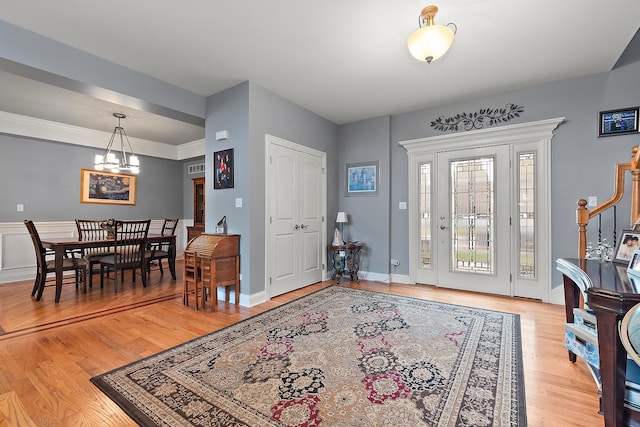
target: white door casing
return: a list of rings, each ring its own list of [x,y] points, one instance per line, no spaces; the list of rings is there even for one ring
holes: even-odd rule
[[[325,170],[326,154],[270,135],[266,135],[266,177],[265,181],[266,209],[266,274],[265,281],[268,298],[323,280],[324,266],[326,262],[326,255],[323,249],[326,245],[326,226],[324,221],[326,201],[326,179]]]
[[[524,282],[516,279],[512,294],[548,301],[551,284],[551,213],[550,202],[551,190],[550,163],[551,143],[554,130],[565,118],[557,118],[541,121],[511,125],[399,142],[407,151],[409,177],[408,181],[409,195],[409,281],[416,284],[419,277],[422,283],[438,284],[438,262],[434,260],[433,269],[426,271],[420,271],[419,266],[420,240],[419,235],[419,164],[428,162],[435,166],[437,154],[451,151],[503,145],[508,145],[513,153],[524,150],[535,150],[537,165],[537,215],[536,230],[538,234],[536,249],[537,269],[537,284],[527,281],[525,289],[520,287]],[[431,235],[437,237],[437,232],[434,228]],[[433,220],[432,227],[436,226],[437,222]],[[512,208],[511,215],[516,211]]]

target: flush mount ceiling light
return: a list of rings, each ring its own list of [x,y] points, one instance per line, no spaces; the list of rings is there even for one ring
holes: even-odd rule
[[[434,60],[439,58],[445,54],[452,44],[457,27],[452,23],[445,25],[435,25],[434,18],[438,10],[437,6],[431,5],[424,8],[421,12],[419,19],[419,29],[409,36],[407,42],[408,48],[413,57],[420,61],[430,63]]]
[[[121,113],[112,113],[118,120],[118,124],[115,128],[103,155],[95,155],[94,168],[97,170],[109,170],[114,173],[121,172],[130,172],[134,174],[138,174],[140,170],[139,160],[133,151],[132,147],[124,129],[120,124],[121,119],[126,118],[126,115]],[[112,146],[117,135],[119,136],[121,153],[122,158],[118,159],[116,155],[112,150]],[[129,152],[127,155],[126,147],[128,147]]]

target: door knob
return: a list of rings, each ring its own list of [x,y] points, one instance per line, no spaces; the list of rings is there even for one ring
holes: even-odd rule
[[[445,225],[441,225],[439,226],[441,230],[447,229],[446,228],[446,226]]]
[[[308,226],[303,224],[301,224],[301,227],[304,231],[304,229],[308,228]]]
[[[298,230],[300,227],[297,223],[294,227],[295,230]]]

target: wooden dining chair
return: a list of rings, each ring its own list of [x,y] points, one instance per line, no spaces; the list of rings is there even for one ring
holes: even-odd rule
[[[133,279],[135,282],[135,273],[136,269],[140,269],[142,278],[143,286],[146,287],[147,269],[145,258],[146,241],[151,220],[131,221],[126,221],[116,220],[113,238],[113,247],[114,253],[103,257],[99,259],[100,267],[100,283],[102,288],[104,284],[105,273],[113,271],[114,292],[118,293],[118,281],[119,271],[121,276],[125,269],[133,269]]]
[[[101,224],[105,221],[99,220],[75,219],[79,240],[83,241],[94,240],[107,240],[109,237],[107,229],[102,227]],[[88,282],[89,288],[92,288],[93,274],[99,272],[99,270],[94,271],[94,266],[99,264],[99,260],[103,257],[114,253],[113,251],[113,247],[107,246],[102,247],[88,248],[82,250],[82,257],[88,261],[88,274],[89,278]]]
[[[147,249],[145,253],[148,269],[148,273],[150,273],[152,264],[157,263],[161,276],[163,273],[162,259],[169,259],[170,255],[170,242],[163,242],[161,243],[152,243],[147,245]],[[161,232],[162,236],[169,236],[174,235],[179,221],[179,219],[164,219],[164,221]]]
[[[37,265],[37,271],[31,296],[33,297],[37,292],[36,301],[41,299],[47,280],[47,275],[51,273],[55,273],[55,261],[51,258],[54,254],[54,252],[43,247],[39,234],[34,224],[31,220],[25,220],[24,222],[32,240],[35,250]],[[76,289],[81,283],[85,293],[86,291],[86,274],[88,262],[82,258],[75,256],[75,253],[66,253],[63,262],[63,271],[75,271],[75,279]]]

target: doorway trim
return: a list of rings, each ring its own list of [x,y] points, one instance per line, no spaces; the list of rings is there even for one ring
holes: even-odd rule
[[[409,226],[409,282],[415,284],[417,279],[419,241],[418,236],[418,212],[419,208],[418,195],[418,170],[419,156],[432,155],[441,152],[499,145],[507,145],[516,146],[524,144],[538,143],[540,147],[539,154],[539,169],[540,177],[539,188],[541,196],[541,202],[539,208],[539,223],[540,267],[539,272],[541,280],[546,280],[550,284],[552,272],[551,263],[551,209],[550,205],[551,189],[551,141],[553,137],[553,132],[560,123],[564,121],[564,117],[539,121],[510,125],[424,138],[402,141],[398,143],[407,150],[408,158],[408,184],[409,196],[408,200]],[[550,286],[542,292],[542,300],[548,303]]]

